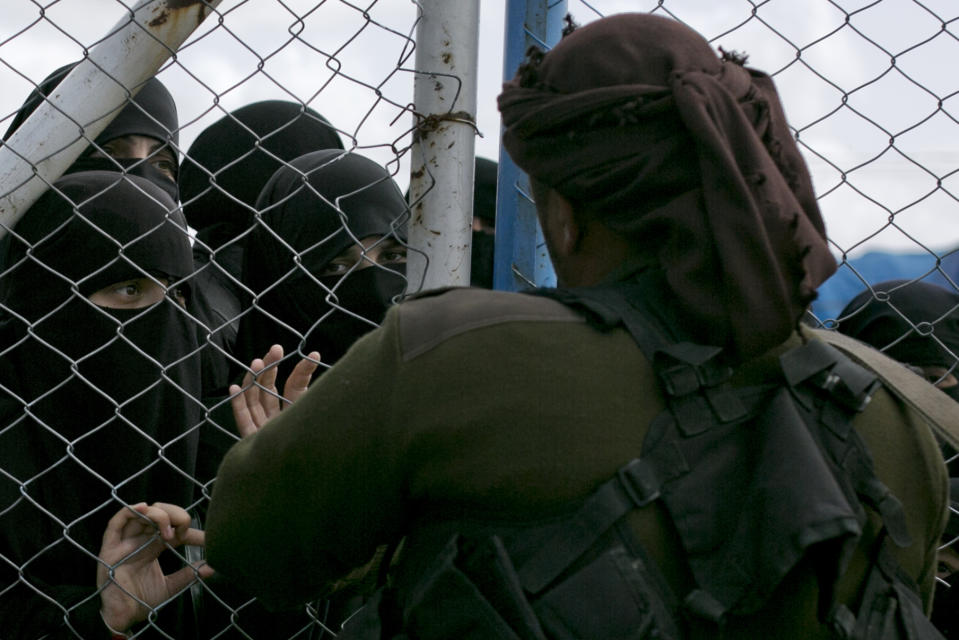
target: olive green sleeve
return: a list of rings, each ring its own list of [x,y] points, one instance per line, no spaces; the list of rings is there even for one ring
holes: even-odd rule
[[[946,468],[934,437],[921,415],[899,401],[897,397],[884,390],[877,393],[857,424],[857,428],[864,437],[872,455],[881,480],[902,503],[908,529],[913,543],[903,548],[893,547],[893,552],[906,574],[916,581],[924,607],[928,613],[931,609],[937,563],[937,549],[948,511],[948,481]]]
[[[395,537],[402,527],[405,509],[405,478],[400,464],[405,447],[403,431],[395,426],[393,383],[400,367],[394,314],[390,314],[382,327],[364,337],[296,403],[256,433],[233,446],[220,466],[207,519],[206,536],[207,557],[212,568],[273,608],[295,605],[317,597],[330,583],[371,558],[377,545]]]
[[[922,467],[926,470],[931,491],[930,501],[932,508],[927,530],[931,533],[925,542],[926,546],[924,568],[917,581],[927,617],[931,614],[938,566],[938,549],[949,518],[949,481],[948,472],[940,450],[931,436],[924,440],[924,452],[927,463]],[[917,428],[930,429],[930,426],[917,416]]]

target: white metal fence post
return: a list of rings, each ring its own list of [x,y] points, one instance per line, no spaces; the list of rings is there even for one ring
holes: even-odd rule
[[[130,96],[147,81],[216,7],[221,0],[143,0],[130,10],[130,15],[119,22],[61,82],[51,96],[41,104],[0,148],[0,184],[10,186],[0,197],[0,238],[13,227],[22,215],[79,156],[92,140],[103,131]]]
[[[417,27],[414,97],[418,122],[411,154],[410,202],[412,215],[409,224],[408,239],[411,250],[407,265],[410,292],[446,286],[468,285],[470,281],[471,230],[473,191],[479,4],[479,0],[422,0],[420,21]]]

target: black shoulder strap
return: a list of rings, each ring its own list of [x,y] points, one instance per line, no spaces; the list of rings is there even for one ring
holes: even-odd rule
[[[664,322],[662,316],[654,313],[656,307],[650,298],[659,295],[659,290],[652,281],[656,276],[649,269],[632,279],[591,287],[570,289],[546,288],[527,291],[527,294],[552,298],[575,310],[585,317],[588,323],[596,329],[604,332],[622,326],[630,333],[636,343],[651,362],[657,352],[676,342],[675,328]]]
[[[683,323],[671,312],[672,306],[663,293],[669,290],[665,283],[665,277],[660,269],[649,267],[630,278],[593,287],[572,289],[538,289],[528,293],[552,298],[581,313],[590,325],[603,332],[618,327],[625,328],[653,366],[661,385],[666,401],[684,433],[692,433],[715,421],[723,423],[739,419],[746,413],[742,403],[727,385],[733,372],[721,347],[697,344],[686,339],[682,331]]]
[[[905,367],[872,348],[836,331],[824,330],[804,329],[804,331],[836,347],[855,361],[867,366],[883,380],[887,389],[891,390],[901,401],[919,413],[924,418],[938,438],[955,449],[959,449],[959,405],[950,398]]]
[[[582,514],[586,520],[596,520],[595,508],[604,513],[603,522],[654,499],[662,500],[679,532],[698,588],[686,596],[684,605],[689,613],[721,624],[728,613],[747,614],[759,610],[779,582],[814,544],[828,567],[822,574],[820,613],[825,619],[832,607],[832,590],[866,521],[863,503],[880,513],[888,540],[900,547],[911,543],[901,504],[876,476],[868,449],[851,425],[855,415],[864,409],[880,385],[877,375],[827,343],[811,339],[780,357],[783,379],[760,388],[734,389],[728,383],[732,373],[721,348],[684,341],[678,321],[671,319],[660,272],[650,268],[630,280],[597,287],[572,290],[541,290],[533,293],[551,297],[582,313],[590,324],[602,332],[624,326],[653,365],[669,408],[651,423],[640,457],[627,465],[591,499]],[[527,588],[536,589],[555,576],[561,565],[545,549],[521,569]],[[586,534],[568,539],[567,559],[595,538]],[[795,469],[805,470],[799,483]]]

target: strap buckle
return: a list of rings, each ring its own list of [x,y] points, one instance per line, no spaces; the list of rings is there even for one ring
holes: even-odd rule
[[[617,471],[617,476],[621,485],[627,494],[637,507],[643,507],[660,497],[660,483],[653,466],[638,458],[632,460]]]

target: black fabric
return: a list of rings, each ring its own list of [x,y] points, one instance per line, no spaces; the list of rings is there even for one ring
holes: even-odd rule
[[[200,234],[205,237],[194,244],[193,253],[196,271],[190,281],[195,293],[189,304],[190,313],[197,319],[199,326],[199,338],[202,349],[204,398],[226,395],[230,379],[230,358],[235,352],[237,336],[245,289],[239,280],[242,274],[244,249],[242,242],[231,242],[235,230],[228,223],[220,223],[206,229]],[[211,252],[210,246],[217,248]]]
[[[180,211],[162,190],[142,178],[100,171],[65,176],[38,200],[14,228],[6,266],[17,268],[0,279],[0,299],[6,307],[32,322],[72,297],[73,284],[85,296],[111,283],[162,272],[177,284],[192,273],[192,259],[185,224]],[[55,278],[50,270],[62,277]]]
[[[234,234],[248,228],[253,219],[253,205],[270,176],[288,161],[309,152],[325,149],[344,149],[337,132],[324,117],[303,104],[277,100],[268,100],[247,105],[226,115],[203,131],[190,146],[179,175],[181,198],[189,224],[199,231],[198,239],[214,248],[222,236],[207,237],[203,230],[218,223],[228,223]]]
[[[951,476],[949,483],[949,495],[951,512],[946,528],[943,534],[944,541],[950,541],[959,536],[959,477]],[[959,546],[955,549],[959,554]]]
[[[844,640],[870,640],[874,638],[920,640],[943,640],[943,635],[925,615],[915,585],[899,568],[888,546],[884,544],[879,547],[877,555],[866,579],[861,597],[862,601],[854,625],[850,626],[851,619],[845,611],[841,616],[842,624],[836,625],[837,635]]]
[[[226,395],[230,379],[230,357],[234,354],[242,307],[241,303],[244,293],[242,285],[233,279],[229,272],[219,267],[223,263],[242,263],[242,248],[231,245],[217,252],[215,260],[209,254],[194,252],[196,271],[189,281],[194,294],[188,304],[189,313],[197,320],[199,341],[202,349],[203,394],[205,398]]]
[[[305,154],[277,172],[270,180],[257,203],[259,223],[251,234],[246,252],[243,281],[258,298],[241,321],[237,343],[237,356],[244,365],[265,353],[273,343],[282,344],[288,357],[280,370],[282,377],[300,357],[319,349],[323,363],[333,364],[359,336],[373,329],[381,321],[387,306],[404,291],[405,280],[403,268],[374,266],[340,275],[320,277],[325,267],[342,252],[368,236],[405,240],[405,202],[398,187],[383,168],[362,156],[329,150]]]
[[[495,226],[498,167],[497,162],[476,156],[475,163],[473,216],[480,219],[491,230],[476,230],[472,231],[470,285],[490,289],[493,285],[493,266],[495,237],[492,231]]]
[[[495,234],[484,231],[472,231],[471,258],[471,286],[480,287],[489,289],[493,288],[493,276],[495,241]]]
[[[243,306],[244,293],[241,285],[244,247],[247,241],[241,234],[253,224],[254,204],[264,185],[283,163],[311,151],[330,148],[342,149],[343,145],[337,133],[321,115],[299,103],[276,100],[268,100],[244,106],[216,121],[197,136],[184,159],[178,179],[185,215],[197,232],[194,253],[198,272],[195,278],[196,293],[190,309],[204,327],[200,336],[203,349],[204,395],[208,397],[225,394],[233,366],[226,354],[235,355],[240,310]]]
[[[505,640],[546,640],[534,613],[526,602],[507,553],[498,538],[476,541],[457,537],[452,538],[439,554],[417,590],[411,594],[405,605],[403,615],[405,629],[414,637],[426,640],[442,640],[446,638],[468,638],[478,640],[485,638],[501,638]]]
[[[948,572],[946,563],[940,560],[940,566],[942,573],[948,573],[944,579],[946,584],[940,583],[936,585],[933,608],[931,620],[948,640],[959,640],[959,572]],[[950,549],[942,551],[943,555],[950,554],[954,559],[959,553],[959,542],[954,542],[959,535],[959,478],[951,476],[949,484],[950,506],[952,510],[945,530],[942,537],[943,544],[950,544]]]
[[[876,477],[868,449],[851,426],[852,416],[863,408],[878,385],[877,378],[825,343],[810,342],[781,355],[782,377],[757,388],[734,389],[727,384],[733,370],[725,365],[720,349],[669,340],[669,326],[647,310],[664,306],[642,292],[663,290],[660,270],[647,268],[622,281],[576,290],[540,290],[533,293],[553,297],[582,312],[600,331],[624,325],[656,368],[669,409],[652,422],[639,459],[647,471],[636,485],[639,506],[651,496],[661,499],[677,529],[698,588],[685,596],[686,613],[722,624],[728,615],[757,613],[785,575],[801,561],[814,562],[820,576],[821,616],[832,610],[832,594],[851,546],[858,540],[865,518],[864,503],[881,515],[890,544],[912,544],[903,519],[902,505]],[[918,609],[915,584],[887,575],[882,592],[897,594],[899,623],[907,626]],[[860,624],[871,615],[869,601],[862,608]],[[538,545],[539,555],[551,562],[546,544]],[[796,480],[795,468],[804,469],[801,485]]]
[[[119,172],[144,178],[160,188],[175,202],[178,198],[178,190],[176,184],[146,159],[124,158],[81,157],[73,164],[65,174],[90,171],[110,171]]]
[[[87,156],[95,151],[97,147],[122,136],[140,135],[171,143],[175,148],[179,140],[179,127],[176,106],[172,96],[160,81],[151,77],[137,91],[136,87],[129,88],[135,95],[123,106],[110,123],[94,140],[95,144],[88,148],[75,163],[65,171],[64,175],[77,172],[102,169],[116,171],[118,167],[112,164],[90,163]],[[3,137],[6,142],[19,127],[42,103],[46,97],[51,95],[62,80],[78,63],[72,63],[56,70],[44,79],[30,95],[17,113]],[[130,170],[130,166],[122,161],[116,161],[132,174],[141,175],[163,189],[176,201],[177,195],[176,182],[154,170],[143,167],[138,171]]]
[[[151,77],[137,91],[137,87],[127,88],[136,93],[94,141],[98,146],[121,136],[136,134],[178,144],[179,127],[176,106],[171,94],[159,80]],[[30,95],[16,115],[2,138],[6,141],[59,84],[78,63],[72,63],[56,70],[46,77]]]
[[[874,346],[898,361],[916,366],[939,366],[949,368],[956,365],[956,356],[959,352],[959,294],[929,283],[904,280],[892,280],[876,284],[859,294],[849,302],[840,314],[839,331]]]
[[[473,216],[481,219],[489,225],[495,225],[498,166],[497,162],[481,157],[475,157],[474,189],[474,205]]]
[[[8,474],[0,479],[0,553],[14,565],[24,568],[24,579],[55,600],[57,605],[30,591],[23,582],[0,596],[0,613],[6,638],[35,638],[45,632],[64,634],[62,608],[82,604],[69,618],[74,625],[90,624],[89,608],[100,599],[95,594],[95,559],[106,522],[123,504],[160,501],[189,506],[193,500],[198,427],[202,419],[195,327],[187,312],[168,295],[152,306],[138,309],[115,309],[96,306],[85,296],[111,283],[147,277],[169,278],[174,284],[191,273],[192,264],[187,233],[175,205],[161,190],[141,178],[106,172],[87,172],[61,178],[26,214],[14,231],[33,247],[28,256],[24,242],[13,245],[9,270],[0,278],[0,408],[0,467]],[[180,599],[159,618],[174,637],[186,637]],[[0,591],[18,581],[13,567],[3,562]],[[88,636],[103,634],[97,615]]]
[[[933,610],[931,616],[931,621],[947,640],[959,640],[959,574],[954,573],[946,579],[946,584],[937,584],[934,600]]]

